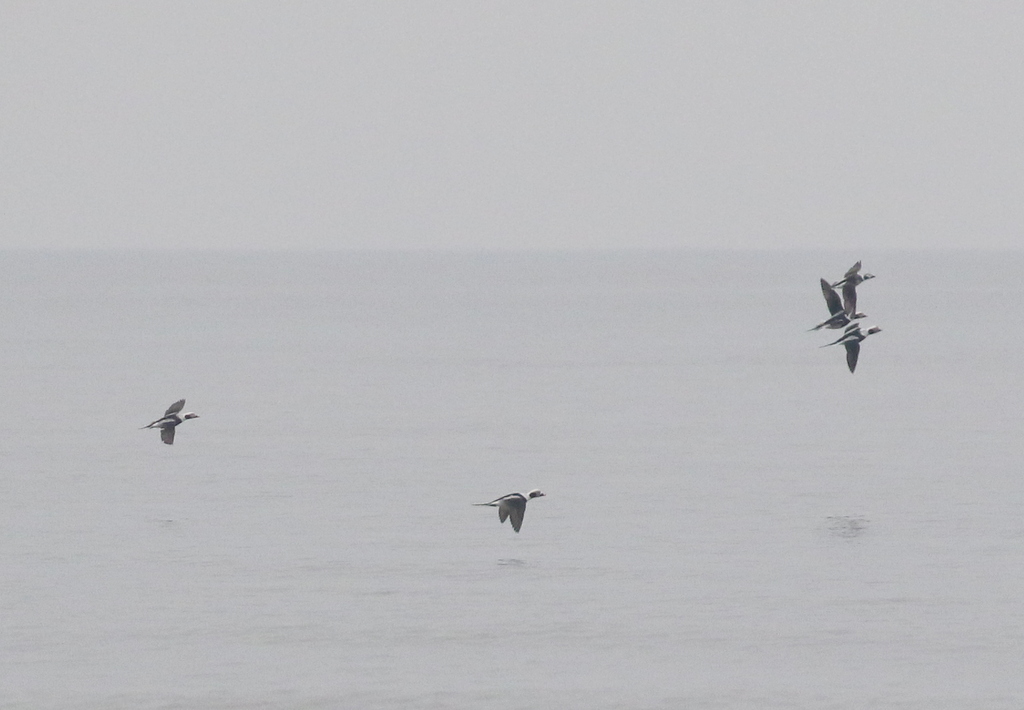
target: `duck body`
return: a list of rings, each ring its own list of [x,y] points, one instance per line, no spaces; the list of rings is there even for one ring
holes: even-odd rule
[[[854,373],[858,361],[861,342],[869,336],[882,331],[880,327],[874,326],[862,332],[858,324],[853,324],[846,329],[846,331],[842,337],[833,342],[821,347],[828,347],[832,345],[842,344],[846,351],[846,356],[848,367],[851,373]]]
[[[168,445],[173,445],[176,427],[186,420],[190,419],[199,418],[198,414],[191,412],[180,414],[185,404],[185,399],[181,399],[171,405],[162,417],[141,428],[146,429],[156,428],[160,429],[161,440]]]
[[[859,260],[844,274],[844,278],[830,285],[835,288],[851,283],[855,287],[865,281],[876,277],[871,273],[859,274],[863,263]]]
[[[849,269],[841,280],[830,285],[833,289],[842,286],[843,301],[844,307],[848,314],[854,313],[856,309],[857,294],[856,289],[862,282],[876,277],[872,274],[866,273],[860,275],[861,261],[858,261]]]
[[[546,495],[538,489],[533,489],[526,495],[519,493],[512,493],[501,497],[487,503],[473,504],[479,506],[486,506],[497,507],[500,522],[504,523],[508,518],[514,530],[518,534],[522,524],[527,502],[531,499]]]

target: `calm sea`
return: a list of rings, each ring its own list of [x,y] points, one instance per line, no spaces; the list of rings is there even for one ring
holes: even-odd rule
[[[3,384],[0,495],[0,707],[29,709],[472,708],[912,709],[1024,707],[1024,305],[1024,253],[760,253],[5,253],[0,254],[0,376]],[[859,307],[884,331],[864,342],[857,373],[851,376],[832,332],[804,332],[827,315],[817,279],[837,279],[858,257],[877,278],[861,285]],[[520,535],[475,503],[536,487],[548,495],[530,502]],[[201,418],[182,424],[173,447],[143,427],[181,396]]]

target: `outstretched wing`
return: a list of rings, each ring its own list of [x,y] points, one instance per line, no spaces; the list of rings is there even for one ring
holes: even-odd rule
[[[523,521],[523,517],[525,512],[525,508],[520,509],[514,509],[510,510],[510,521],[513,528],[516,533],[519,532]]]
[[[185,403],[185,399],[180,399],[169,407],[166,411],[164,417],[180,412],[183,408]]]
[[[519,496],[519,498],[510,499],[505,502],[504,508],[507,508],[508,515],[512,526],[515,532],[519,532],[522,524],[526,506],[526,499]]]
[[[845,274],[844,278],[848,278],[856,274],[860,271],[862,263],[859,259]]]
[[[844,310],[839,296],[827,281],[824,278],[820,279],[822,292],[826,301],[829,310],[832,315],[836,315]]]
[[[843,293],[844,309],[847,315],[851,317],[856,313],[856,303],[857,299],[856,286],[852,281],[848,281],[843,287]]]
[[[164,428],[161,428],[161,438],[164,444],[173,445],[175,434],[175,427],[168,427]]]
[[[847,356],[847,362],[850,372],[853,373],[856,367],[859,355],[860,347],[860,341],[853,341],[851,342],[846,342],[845,345]]]

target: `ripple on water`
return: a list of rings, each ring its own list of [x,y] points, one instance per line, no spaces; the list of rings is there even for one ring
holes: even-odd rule
[[[496,563],[500,566],[524,566],[527,564],[524,560],[508,558],[503,559],[499,559]]]
[[[858,537],[866,533],[870,521],[865,516],[857,516],[842,515],[838,516],[829,516],[826,520],[826,528],[830,534],[837,537],[850,538]]]

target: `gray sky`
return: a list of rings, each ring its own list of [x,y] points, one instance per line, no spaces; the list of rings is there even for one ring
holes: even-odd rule
[[[297,248],[968,247],[1020,248],[1024,241],[1024,6],[1021,2],[473,2],[0,2],[0,246]]]

